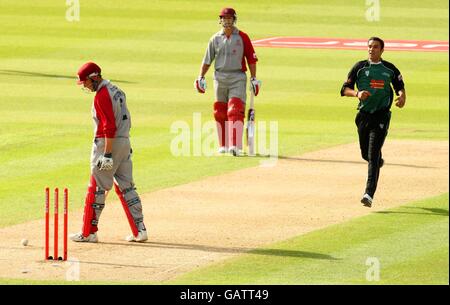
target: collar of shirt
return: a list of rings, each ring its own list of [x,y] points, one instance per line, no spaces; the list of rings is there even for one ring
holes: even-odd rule
[[[99,84],[97,89],[96,92],[97,92],[102,88],[107,85],[110,81],[105,79],[103,79],[100,84]]]
[[[374,65],[381,64],[382,63],[382,59],[381,58],[379,62],[373,62],[369,60],[368,61],[369,64]]]

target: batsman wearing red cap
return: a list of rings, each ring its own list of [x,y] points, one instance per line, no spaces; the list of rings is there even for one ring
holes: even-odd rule
[[[200,76],[194,81],[194,86],[199,93],[204,93],[206,89],[206,84],[205,75],[209,69],[213,61],[215,61],[214,70],[214,86],[215,92],[214,115],[217,125],[220,146],[219,153],[224,153],[228,152],[238,156],[242,154],[242,145],[243,123],[245,116],[246,90],[247,78],[246,74],[247,68],[247,63],[250,73],[250,85],[253,95],[257,96],[260,89],[261,83],[256,77],[256,67],[257,57],[249,37],[247,34],[239,30],[236,26],[237,17],[236,12],[233,8],[223,8],[219,15],[219,22],[222,26],[222,30],[213,35],[210,40],[204,56],[200,71]]]
[[[88,62],[78,69],[78,84],[83,85],[84,89],[96,93],[92,107],[92,112],[95,129],[94,140],[91,157],[91,175],[85,202],[82,231],[71,235],[70,240],[77,242],[98,242],[97,234],[99,218],[105,204],[106,193],[112,189],[113,185],[125,211],[132,233],[125,240],[130,241],[142,242],[148,239],[146,230],[143,220],[142,205],[133,181],[131,156],[132,152],[129,137],[129,132],[131,125],[131,117],[127,106],[125,93],[109,81],[102,79],[100,66],[92,62]]]

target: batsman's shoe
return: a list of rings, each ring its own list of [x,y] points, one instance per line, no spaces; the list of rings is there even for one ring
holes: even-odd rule
[[[235,146],[233,146],[229,148],[229,153],[233,155],[234,156],[243,156],[243,151],[239,149]]]
[[[132,234],[126,237],[126,241],[131,242],[143,242],[147,240],[148,240],[148,238],[147,231],[139,231],[138,234],[138,236],[136,237]]]
[[[69,237],[72,241],[77,242],[86,242],[97,243],[98,241],[97,233],[92,233],[88,236],[87,237],[83,236],[81,232],[73,234],[72,233]]]
[[[219,154],[225,154],[227,152],[227,148],[224,146],[223,146],[219,148],[218,151]]]
[[[362,198],[361,201],[362,204],[367,207],[371,207],[372,206],[372,202],[373,200],[371,196],[366,193]]]

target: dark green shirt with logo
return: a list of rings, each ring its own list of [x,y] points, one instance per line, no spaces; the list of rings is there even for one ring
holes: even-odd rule
[[[365,101],[360,100],[358,107],[358,110],[367,113],[372,113],[382,111],[388,111],[392,104],[394,96],[391,84],[394,88],[396,95],[398,95],[400,90],[404,89],[404,85],[401,73],[392,63],[382,60],[377,63],[370,62],[369,60],[364,60],[356,63],[348,74],[347,80],[343,85],[341,91],[341,96],[344,96],[344,91],[346,87],[354,90],[354,86],[356,85],[359,91],[368,91],[371,95]]]

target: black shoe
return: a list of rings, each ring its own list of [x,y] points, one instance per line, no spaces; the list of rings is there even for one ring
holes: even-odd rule
[[[373,200],[371,196],[367,194],[364,194],[364,195],[361,200],[361,202],[364,206],[369,207],[373,206],[372,205],[372,200]]]

